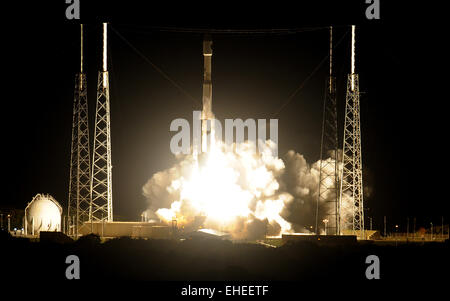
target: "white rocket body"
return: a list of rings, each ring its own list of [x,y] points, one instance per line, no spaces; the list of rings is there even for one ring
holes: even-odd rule
[[[206,37],[203,43],[204,68],[203,83],[203,95],[202,102],[203,106],[201,120],[202,118],[202,124],[201,151],[205,153],[209,151],[213,147],[215,134],[214,129],[214,121],[213,123],[214,116],[212,112],[212,83],[211,74],[212,52],[212,42],[210,38]],[[210,145],[208,149],[208,136],[210,136]],[[208,130],[208,120],[210,120],[210,125]]]

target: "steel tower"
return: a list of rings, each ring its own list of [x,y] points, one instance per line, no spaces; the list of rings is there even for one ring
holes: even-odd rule
[[[95,126],[93,156],[91,190],[91,203],[89,215],[92,221],[113,221],[112,188],[111,142],[110,121],[109,78],[107,68],[107,24],[103,22],[103,59],[102,70],[98,74],[97,99],[96,107]]]
[[[336,105],[336,80],[333,74],[332,66],[333,62],[332,57],[333,53],[332,30],[330,26],[329,71],[329,76],[326,82],[326,89],[324,98],[322,131],[320,155],[319,178],[319,188],[316,212],[316,233],[319,234],[319,223],[318,219],[319,215],[319,204],[321,204],[325,210],[320,216],[324,217],[325,234],[330,235],[340,235],[340,230],[339,187],[337,158],[338,158],[337,112]]]
[[[81,55],[80,66],[80,72],[76,74],[73,110],[72,137],[71,148],[70,175],[68,206],[68,216],[69,234],[74,235],[78,235],[80,227],[89,219],[91,177],[90,170],[90,157],[89,138],[88,115],[87,87],[86,82],[86,76],[83,72],[83,25],[81,25],[80,44]]]
[[[355,27],[353,24],[352,29],[351,62],[351,74],[348,75],[345,112],[344,133],[343,141],[342,166],[340,201],[341,208],[345,207],[350,209],[353,212],[351,217],[346,216],[342,225],[342,229],[352,229],[353,233],[358,235],[361,240],[365,238],[364,228],[363,193],[362,170],[361,136],[360,123],[360,105],[359,82],[358,74],[355,74]]]

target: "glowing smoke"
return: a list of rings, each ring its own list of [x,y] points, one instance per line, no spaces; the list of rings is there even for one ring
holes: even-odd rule
[[[255,155],[250,141],[239,145],[239,152],[233,151],[234,147],[218,142],[216,147],[199,165],[192,155],[180,156],[178,162],[171,168],[154,174],[143,187],[143,193],[149,204],[147,215],[169,223],[176,218],[178,226],[194,229],[199,226],[230,232],[234,239],[250,239],[261,238],[265,235],[277,235],[288,232],[303,232],[311,230],[310,226],[315,224],[315,216],[319,179],[319,161],[310,166],[302,155],[289,150],[283,160],[272,156],[270,151]],[[323,202],[320,213],[323,216],[328,210]]]

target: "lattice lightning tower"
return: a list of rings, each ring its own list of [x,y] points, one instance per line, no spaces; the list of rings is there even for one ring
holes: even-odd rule
[[[102,70],[98,74],[97,99],[96,108],[95,127],[92,172],[90,218],[94,221],[113,221],[112,186],[111,144],[110,119],[109,79],[107,68],[107,24],[103,22],[103,59]]]
[[[351,217],[343,219],[341,226],[344,229],[352,229],[354,234],[357,234],[361,239],[365,239],[364,226],[363,189],[362,174],[361,132],[360,129],[360,105],[359,82],[358,74],[355,74],[355,26],[352,26],[351,64],[351,72],[348,76],[345,113],[342,164],[343,163],[341,181],[340,204],[341,208],[346,208],[351,209],[353,213]]]
[[[71,150],[70,173],[69,193],[68,202],[68,216],[69,234],[74,235],[78,235],[80,227],[82,227],[85,222],[89,220],[91,178],[90,169],[89,129],[88,124],[88,108],[87,93],[86,76],[83,72],[83,25],[81,25],[80,46],[81,53],[80,72],[76,74],[75,83],[75,87],[73,109],[73,117]]]
[[[337,114],[336,103],[336,80],[333,74],[332,66],[333,62],[332,58],[333,50],[332,35],[333,37],[332,27],[330,27],[329,70],[329,76],[326,82],[326,89],[324,98],[322,131],[320,157],[319,189],[316,212],[316,233],[319,234],[319,223],[324,223],[325,234],[330,235],[340,235],[339,185],[337,160],[338,156]],[[319,213],[319,204],[322,211],[320,215],[324,217],[324,221],[318,221]]]

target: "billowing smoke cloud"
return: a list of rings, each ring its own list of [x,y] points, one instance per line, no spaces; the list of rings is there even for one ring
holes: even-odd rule
[[[319,169],[319,162],[317,162],[310,167],[303,155],[290,150],[284,157],[286,167],[285,172],[282,177],[282,181],[285,187],[282,187],[294,197],[293,201],[287,208],[288,214],[287,218],[290,223],[292,223],[296,232],[312,231],[311,226],[315,225],[315,215],[317,203],[319,183],[319,178],[320,174]]]
[[[173,167],[154,174],[143,187],[143,193],[148,201],[147,216],[170,223],[171,219],[176,219],[179,226],[194,229],[199,226],[230,232],[235,239],[254,239],[261,238],[265,235],[278,235],[282,232],[303,232],[312,231],[311,226],[315,225],[315,214],[319,183],[319,162],[309,165],[301,154],[290,151],[281,159],[272,156],[270,152],[259,154],[251,153],[252,145],[247,142],[240,146],[240,152],[233,151],[235,146],[220,144],[218,150],[200,163],[191,156],[180,156],[178,162]],[[320,220],[329,212],[328,203],[324,202],[320,207]]]

